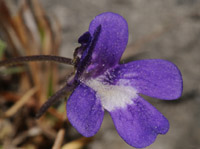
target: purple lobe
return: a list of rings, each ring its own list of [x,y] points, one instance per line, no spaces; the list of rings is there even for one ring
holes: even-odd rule
[[[158,134],[164,134],[168,132],[169,126],[168,120],[156,109],[150,104],[146,101],[140,97],[136,98],[138,99],[134,99],[134,103],[131,105],[129,105],[125,108],[117,109],[111,112],[110,113],[111,116],[114,122],[116,128],[119,134],[125,142],[134,147],[141,148],[148,146],[154,142]]]
[[[125,64],[120,65],[117,67],[115,69],[112,73],[116,76],[114,81],[122,80],[124,80],[120,82],[125,82],[133,87],[140,93],[148,96],[166,100],[171,100],[179,98],[181,96],[183,87],[182,78],[181,74],[177,67],[172,63],[168,61],[164,60],[157,59],[153,59],[151,60],[141,60],[135,61]]]
[[[111,67],[117,64],[118,64],[119,61],[126,47],[128,40],[128,26],[126,20],[121,16],[117,14],[109,12],[107,12],[99,15],[94,18],[90,24],[89,31],[91,35],[92,35],[98,26],[101,25],[101,32],[92,55],[92,65],[89,66],[88,71],[90,71],[95,70],[97,75],[101,74],[106,70]]]
[[[83,136],[88,137],[95,135],[99,129],[103,120],[104,112],[99,99],[96,98],[96,94],[94,90],[83,84],[79,84],[69,98],[67,104],[67,116],[70,122]]]

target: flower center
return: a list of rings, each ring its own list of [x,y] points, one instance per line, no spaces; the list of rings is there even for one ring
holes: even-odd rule
[[[84,83],[96,91],[96,97],[100,99],[102,104],[103,108],[109,111],[111,111],[115,110],[119,108],[126,108],[127,106],[128,105],[133,104],[133,100],[138,96],[137,93],[137,92],[134,88],[130,86],[120,85],[121,84],[116,85],[112,85],[104,84],[105,83],[100,80],[102,79],[95,78],[97,79],[92,79],[85,82]]]

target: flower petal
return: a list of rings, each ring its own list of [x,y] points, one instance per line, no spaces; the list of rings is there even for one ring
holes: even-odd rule
[[[116,128],[119,134],[124,140],[126,142],[130,145],[139,148],[145,147],[153,143],[155,140],[158,134],[164,134],[168,132],[169,126],[168,120],[157,110],[150,104],[146,101],[140,97],[139,97],[135,99],[134,98],[134,103],[130,105],[129,105],[125,108],[116,109],[116,110],[110,112],[110,114],[114,122]]]
[[[118,64],[119,61],[126,47],[128,40],[128,26],[126,20],[121,16],[117,14],[109,12],[107,12],[99,15],[94,18],[90,25],[89,30],[89,31],[92,36],[98,26],[101,25],[101,31],[94,49],[92,57],[92,65],[87,69],[90,70],[98,70],[100,71],[97,73],[102,73],[109,68],[117,64]]]
[[[116,82],[123,84],[127,84],[133,86],[138,92],[139,93],[149,96],[166,100],[171,100],[176,99],[180,97],[182,93],[183,84],[182,83],[182,77],[180,72],[176,66],[172,63],[168,61],[164,60],[157,59],[151,60],[140,60],[120,65],[114,69],[112,76],[115,75]]]
[[[96,94],[95,91],[83,84],[80,84],[74,91],[69,98],[68,102],[67,103],[67,115],[70,122],[83,136],[88,137],[92,136],[95,134],[96,134],[100,127],[103,119],[104,113],[104,112],[99,99],[96,98]]]

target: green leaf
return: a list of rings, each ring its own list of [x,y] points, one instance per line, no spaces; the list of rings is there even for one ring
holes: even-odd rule
[[[11,68],[1,69],[0,68],[0,73],[6,76],[7,75],[11,75],[12,74],[24,72],[25,68],[21,67],[9,67]]]
[[[52,96],[54,91],[53,88],[53,73],[51,72],[49,76],[48,82],[47,95],[48,97]]]
[[[6,47],[6,43],[1,40],[0,41],[0,59],[2,59],[4,51]]]

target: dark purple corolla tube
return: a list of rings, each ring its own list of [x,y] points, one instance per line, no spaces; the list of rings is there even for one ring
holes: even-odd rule
[[[100,128],[104,114],[104,110],[107,110],[110,114],[117,130],[122,139],[130,145],[134,147],[141,148],[148,146],[154,142],[158,134],[166,134],[169,128],[169,122],[159,111],[141,97],[140,94],[165,100],[173,100],[179,98],[182,92],[182,79],[181,74],[177,67],[171,62],[164,60],[156,59],[140,60],[131,62],[124,64],[119,64],[120,59],[126,47],[128,40],[128,26],[126,20],[121,16],[117,14],[109,12],[105,12],[95,17],[90,24],[89,31],[85,33],[79,38],[79,42],[81,45],[76,51],[76,72],[74,80],[78,85],[71,94],[67,103],[67,115],[70,122],[83,136],[88,137],[95,135]]]

